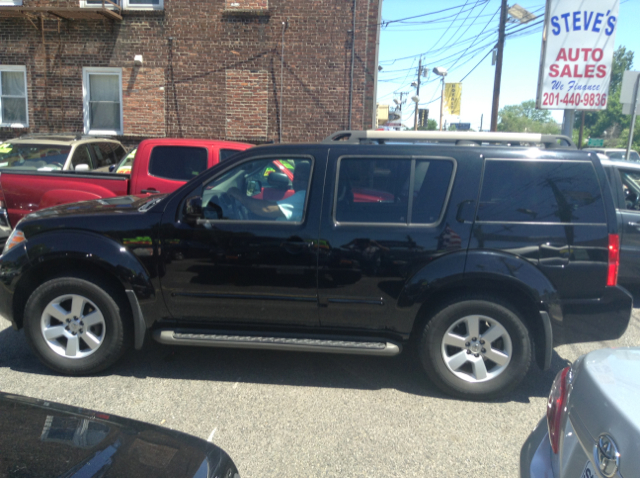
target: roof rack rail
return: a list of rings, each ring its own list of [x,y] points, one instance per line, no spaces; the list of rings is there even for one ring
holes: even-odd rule
[[[531,133],[483,132],[465,132],[449,131],[445,132],[435,131],[389,131],[367,130],[346,130],[337,132],[324,139],[321,143],[329,143],[344,142],[349,144],[399,142],[420,142],[443,143],[470,146],[520,146],[543,145],[548,149],[578,149],[570,137],[562,135]]]
[[[101,138],[104,136],[89,135],[82,133],[28,133],[17,137],[20,139],[58,139],[67,141],[70,140],[78,140],[87,138]]]

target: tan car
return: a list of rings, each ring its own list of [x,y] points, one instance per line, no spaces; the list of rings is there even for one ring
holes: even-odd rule
[[[624,160],[622,161],[627,161],[626,154],[626,149],[620,148],[586,148],[582,151],[591,151],[602,154],[606,155],[609,159],[617,161]],[[640,155],[634,150],[630,150],[629,155],[628,161],[636,162],[640,162]]]
[[[0,143],[0,168],[6,168],[42,171],[66,171],[70,170],[85,171],[100,169],[107,169],[112,165],[118,164],[126,155],[126,150],[119,141],[107,138],[83,135],[65,134],[29,134]]]

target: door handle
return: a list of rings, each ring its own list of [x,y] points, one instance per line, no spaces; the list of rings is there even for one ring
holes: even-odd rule
[[[629,226],[636,227],[640,227],[640,223],[636,222],[629,221],[628,224]]]
[[[157,190],[152,188],[149,189],[141,190],[141,193],[146,194],[154,194],[161,193]]]
[[[300,238],[294,238],[296,237],[283,241],[282,246],[286,251],[292,254],[298,254],[302,252],[310,249],[314,247],[314,242],[310,241],[306,242]]]

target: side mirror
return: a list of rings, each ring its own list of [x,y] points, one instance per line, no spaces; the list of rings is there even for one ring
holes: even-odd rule
[[[247,196],[254,196],[258,194],[262,191],[262,185],[260,181],[256,180],[250,180],[249,182],[248,180],[246,192]]]
[[[196,196],[187,199],[184,209],[184,219],[185,223],[190,224],[196,224],[198,219],[203,219],[204,217],[202,205],[202,199],[200,196]]]
[[[75,171],[90,171],[90,168],[88,164],[79,164],[75,166]]]

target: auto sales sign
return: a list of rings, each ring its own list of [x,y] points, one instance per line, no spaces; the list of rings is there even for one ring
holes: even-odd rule
[[[601,110],[606,109],[618,16],[619,0],[547,0],[537,98],[537,107],[541,109],[560,109]]]

